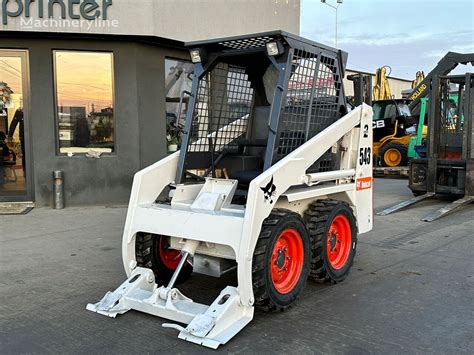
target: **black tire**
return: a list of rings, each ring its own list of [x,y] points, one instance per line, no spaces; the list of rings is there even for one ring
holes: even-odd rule
[[[311,253],[311,244],[308,232],[300,215],[289,210],[281,209],[274,209],[269,216],[264,220],[257,244],[253,255],[252,274],[252,278],[253,288],[256,306],[266,311],[282,311],[292,306],[295,301],[304,288],[309,272]],[[281,292],[277,289],[279,284],[275,283],[272,277],[272,265],[286,274],[292,274],[288,278],[294,281],[289,283],[287,291]],[[281,236],[289,234],[290,238],[299,246],[291,251],[278,249],[278,258],[274,258],[274,248]],[[303,256],[303,260],[295,257],[293,262],[289,257],[296,248]],[[291,269],[299,271],[291,272]],[[277,262],[283,263],[279,266]]]
[[[343,281],[347,276],[353,263],[356,252],[357,238],[357,229],[356,220],[352,210],[347,203],[328,199],[313,202],[305,213],[304,217],[312,242],[312,253],[311,268],[309,278],[315,281],[322,282],[330,282],[334,283]],[[350,241],[347,257],[342,266],[338,268],[333,267],[329,259],[327,247],[330,228],[333,222],[339,214],[343,216],[348,220],[351,234]]]
[[[389,142],[385,144],[384,144],[379,153],[381,164],[384,168],[385,167],[406,166],[408,162],[408,150],[406,146],[398,142]],[[385,153],[390,149],[394,149],[398,151],[401,157],[401,158],[400,162],[396,165],[391,165],[387,163],[384,157]]]
[[[166,244],[168,242],[167,238],[159,235],[155,235],[147,233],[137,233],[135,245],[135,255],[137,263],[137,266],[148,268],[153,270],[155,277],[155,282],[160,285],[167,285],[173,274],[176,267],[172,268],[168,267],[162,259],[160,255],[160,245]],[[192,265],[187,262],[182,269],[177,280],[178,283],[186,280],[191,274],[193,270]]]

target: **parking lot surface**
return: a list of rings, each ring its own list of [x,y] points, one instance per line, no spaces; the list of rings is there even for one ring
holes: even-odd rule
[[[269,314],[257,311],[252,322],[226,345],[220,347],[218,351],[228,353],[316,353],[339,354],[378,353],[390,354],[411,353],[471,353],[474,346],[473,330],[474,268],[474,204],[432,223],[421,222],[420,218],[449,201],[434,200],[392,215],[375,218],[374,230],[359,237],[357,255],[350,275],[343,283],[329,286],[309,282],[295,307],[285,313]],[[96,302],[109,290],[115,289],[125,278],[121,258],[121,236],[127,208],[88,207],[59,210],[36,208],[27,215],[0,216],[0,353],[183,353],[216,352],[178,339],[176,330],[162,328],[163,319],[132,311],[113,319],[84,310],[87,303]],[[211,302],[227,283],[235,283],[235,278],[217,279],[194,274],[189,284],[182,288],[187,296],[201,302]],[[412,196],[405,180],[375,179],[375,207],[376,211]]]

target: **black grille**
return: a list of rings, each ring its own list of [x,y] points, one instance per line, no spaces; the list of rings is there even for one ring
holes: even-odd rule
[[[291,62],[291,72],[286,91],[286,95],[281,114],[275,154],[273,161],[276,162],[297,148],[336,121],[340,116],[338,104],[342,85],[337,58],[331,58],[322,54],[311,53],[300,49],[295,49]],[[331,159],[328,152],[316,165],[318,171],[332,170],[332,166],[328,163]]]
[[[219,63],[199,81],[198,94],[195,104],[193,124],[191,129],[190,140],[187,151],[191,153],[196,152],[218,152],[224,149],[231,149],[236,147],[236,140],[244,137],[248,129],[249,117],[252,107],[254,92],[244,68],[221,63]]]
[[[247,49],[252,48],[263,47],[269,42],[274,40],[274,38],[265,36],[261,37],[258,37],[242,39],[219,42],[218,44],[225,47],[233,49]]]

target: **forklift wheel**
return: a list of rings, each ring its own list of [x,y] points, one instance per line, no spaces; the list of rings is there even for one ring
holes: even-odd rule
[[[395,142],[390,142],[382,146],[380,152],[381,162],[382,166],[387,167],[406,166],[408,161],[408,155],[407,147],[401,143]]]
[[[332,282],[334,283],[342,281],[346,278],[352,265],[356,253],[357,233],[356,220],[351,209],[347,203],[330,199],[313,202],[305,213],[305,219],[312,241],[312,261],[311,265],[310,278],[319,282]]]
[[[281,311],[290,307],[294,302],[305,286],[309,271],[311,252],[311,244],[307,230],[303,221],[298,214],[288,210],[280,209],[274,209],[269,216],[264,220],[255,251],[253,256],[252,279],[256,306],[267,311]]]
[[[153,269],[156,283],[160,285],[167,285],[179,263],[181,259],[181,254],[179,250],[171,249],[169,247],[169,239],[163,236],[144,233],[137,233],[136,240],[135,251],[137,266]],[[192,272],[192,266],[187,262],[183,267],[176,282],[181,282],[186,280]]]

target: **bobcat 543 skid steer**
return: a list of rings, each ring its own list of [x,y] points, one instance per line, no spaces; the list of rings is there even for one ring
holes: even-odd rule
[[[342,281],[348,273],[354,258],[358,234],[371,230],[373,220],[372,197],[372,109],[364,104],[348,112],[342,83],[347,53],[284,32],[276,31],[267,33],[192,43],[188,44],[195,70],[181,150],[135,174],[123,238],[123,262],[128,279],[113,292],[108,292],[100,302],[88,305],[86,309],[112,317],[133,309],[175,321],[164,325],[179,330],[179,338],[213,348],[226,343],[252,320],[255,306],[271,311],[285,309],[291,306],[302,291],[308,277],[321,281]],[[197,304],[174,287],[177,281],[183,282],[192,271],[218,277],[232,268],[236,269],[238,285],[225,287],[211,305]]]

